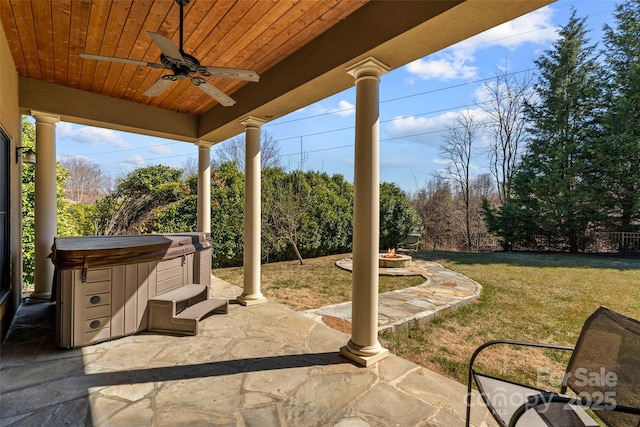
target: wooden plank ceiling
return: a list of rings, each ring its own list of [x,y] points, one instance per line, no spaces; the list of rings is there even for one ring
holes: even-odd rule
[[[78,54],[87,53],[160,63],[160,51],[148,35],[148,31],[160,33],[179,44],[179,6],[172,0],[34,0],[0,0],[0,16],[18,73],[25,77],[192,115],[199,115],[213,107],[217,102],[187,81],[176,82],[158,97],[143,97],[143,92],[163,75],[171,71],[135,65],[82,59]],[[258,1],[210,0],[192,0],[184,8],[184,52],[197,57],[202,65],[250,69],[263,73],[329,29],[365,4],[369,0],[262,0]],[[211,77],[207,80],[230,96],[242,86],[255,83]]]

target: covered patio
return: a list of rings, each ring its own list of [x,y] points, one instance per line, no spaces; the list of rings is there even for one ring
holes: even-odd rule
[[[143,91],[163,76],[162,70],[125,63],[104,63],[81,58],[82,53],[105,55],[145,62],[159,62],[160,52],[147,33],[159,33],[178,44],[178,5],[172,1],[86,1],[56,0],[36,2],[9,0],[0,2],[0,129],[3,195],[0,204],[1,283],[0,312],[2,347],[2,424],[61,420],[77,411],[84,415],[70,421],[109,425],[124,424],[127,416],[140,417],[138,424],[184,424],[186,419],[252,424],[252,420],[273,420],[274,425],[340,424],[442,424],[461,419],[463,400],[455,391],[463,387],[390,355],[378,342],[379,132],[378,95],[385,73],[547,4],[551,0],[353,1],[226,1],[190,0],[185,10],[185,51],[214,66],[250,69],[261,75],[258,83],[211,77],[207,80],[236,101],[227,107],[185,81],[159,96],[143,96]],[[225,291],[242,305],[234,305],[228,316],[207,318],[205,331],[198,337],[182,338],[141,334],[76,350],[43,349],[36,344],[47,340],[53,326],[46,307],[22,307],[21,115],[35,117],[37,161],[35,183],[35,298],[45,301],[51,296],[54,269],[48,257],[56,234],[56,124],[61,121],[169,138],[198,146],[198,232],[211,233],[210,200],[210,147],[244,132],[246,143],[245,199],[244,220],[244,287]],[[320,326],[265,299],[260,290],[260,128],[265,123],[356,85],[352,333],[350,337]],[[8,340],[3,340],[17,312],[17,324]]]
[[[4,426],[42,425],[149,426],[207,425],[234,426],[411,426],[454,426],[464,424],[466,386],[392,355],[373,366],[361,368],[340,355],[336,349],[348,339],[347,335],[327,327],[276,303],[268,302],[248,307],[231,305],[229,314],[209,317],[201,323],[201,335],[193,337],[141,334],[73,350],[56,350],[52,337],[53,305],[43,304],[28,306],[20,310],[2,353],[2,383],[0,391],[0,424]],[[211,292],[233,299],[240,289],[214,277]],[[472,411],[473,426],[495,425],[481,402]]]

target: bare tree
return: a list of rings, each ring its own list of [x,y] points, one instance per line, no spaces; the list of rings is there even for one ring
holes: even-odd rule
[[[489,173],[484,173],[472,179],[470,185],[470,218],[472,233],[473,249],[478,251],[484,249],[489,248],[493,249],[496,243],[495,236],[491,235],[488,230],[484,218],[482,206],[483,199],[491,203],[495,200],[496,196],[495,186],[492,177]]]
[[[420,218],[423,232],[422,238],[425,243],[431,241],[432,248],[435,252],[439,244],[444,247],[449,247],[451,243],[448,234],[451,228],[451,221],[453,214],[453,198],[449,184],[445,178],[436,174],[423,185],[411,198],[413,206]]]
[[[470,174],[472,154],[472,149],[481,125],[478,120],[474,117],[474,113],[470,111],[463,111],[457,116],[454,124],[448,127],[448,134],[446,137],[446,142],[440,146],[441,153],[448,162],[447,171],[450,180],[455,183],[461,193],[464,205],[465,217],[466,240],[468,249],[472,249],[472,242],[470,216]]]
[[[195,157],[187,157],[182,163],[181,167],[183,171],[182,178],[185,179],[198,173],[198,159]]]
[[[215,146],[213,151],[212,168],[214,169],[224,162],[234,162],[239,171],[245,171],[245,139],[244,135],[240,135]],[[279,144],[270,133],[262,130],[260,147],[261,153],[261,166],[262,170],[273,167],[279,167],[281,162]]]
[[[110,181],[108,176],[104,175],[98,166],[85,158],[78,156],[65,156],[60,161],[61,165],[68,169],[70,173],[69,179],[63,186],[67,199],[75,202],[86,203],[92,203],[100,196],[108,192],[110,185]]]
[[[303,173],[298,170],[280,179],[271,180],[270,185],[265,185],[263,193],[265,201],[264,208],[267,215],[267,225],[275,239],[283,240],[291,245],[301,266],[305,263],[299,249],[299,234],[303,219],[311,209],[312,205],[311,189],[306,185]]]
[[[509,74],[507,70],[497,70],[494,79],[485,83],[484,88],[484,98],[478,104],[487,114],[487,125],[491,138],[488,148],[490,171],[496,184],[500,204],[504,204],[510,195],[512,179],[521,155],[525,148],[526,128],[526,123],[524,110],[526,103],[530,101],[532,94],[532,79],[527,73],[520,79],[514,74]]]

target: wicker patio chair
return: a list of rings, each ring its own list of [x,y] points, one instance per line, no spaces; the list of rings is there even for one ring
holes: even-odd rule
[[[476,349],[470,361],[468,384],[466,426],[470,424],[472,381],[476,383],[481,396],[493,417],[502,426],[563,426],[598,426],[597,422],[587,413],[586,409],[608,426],[625,427],[640,427],[640,322],[601,306],[586,320],[575,347],[504,340],[489,341]],[[564,374],[560,393],[545,390],[479,373],[474,367],[475,358],[485,349],[495,345],[526,346],[571,351],[572,353]]]

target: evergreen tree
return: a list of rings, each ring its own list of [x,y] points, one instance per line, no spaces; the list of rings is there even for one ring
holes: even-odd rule
[[[585,233],[590,224],[597,216],[594,200],[594,193],[585,178],[590,162],[587,153],[592,152],[599,102],[598,77],[600,72],[595,55],[595,45],[588,45],[584,18],[577,18],[574,10],[568,23],[559,32],[559,40],[535,62],[539,73],[534,89],[535,101],[527,106],[527,115],[529,120],[531,139],[517,174],[514,178],[514,197],[501,210],[499,217],[503,221],[514,222],[508,228],[511,239],[532,243],[537,235],[546,235],[548,239],[567,245],[571,252],[577,252],[584,243]]]
[[[599,192],[603,196],[610,222],[606,225],[609,230],[624,231],[636,231],[640,229],[640,0],[630,0],[616,7],[615,20],[615,27],[606,25],[604,29],[604,57],[607,70],[604,103],[606,110],[602,122],[603,132],[594,151],[593,186],[599,186]]]

